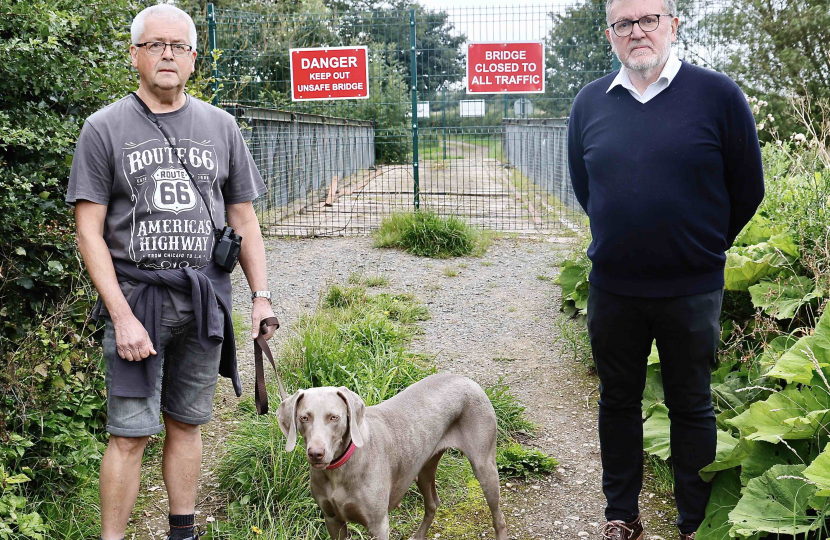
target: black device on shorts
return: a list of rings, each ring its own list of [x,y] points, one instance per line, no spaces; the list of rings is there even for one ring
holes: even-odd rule
[[[237,265],[241,248],[242,236],[235,234],[234,229],[228,226],[218,229],[209,206],[191,173],[180,156],[175,145],[173,144],[156,116],[140,98],[135,92],[130,92],[142,108],[150,121],[157,126],[177,157],[179,162],[187,173],[188,177],[200,196],[210,217],[216,239],[213,255],[214,263],[229,273],[233,271]]]

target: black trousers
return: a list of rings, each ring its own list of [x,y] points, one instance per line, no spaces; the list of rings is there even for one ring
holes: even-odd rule
[[[669,409],[672,462],[675,482],[675,497],[679,515],[677,524],[682,534],[695,532],[703,520],[712,485],[700,479],[699,470],[714,461],[717,439],[715,417],[710,393],[711,369],[715,362],[720,333],[719,317],[723,294],[721,290],[690,296],[666,298],[648,298],[619,296],[591,286],[588,303],[588,332],[600,381],[599,430],[603,470],[602,483],[607,502],[606,519],[631,521],[639,515],[638,498],[642,487],[643,467],[643,424],[641,406],[651,345],[654,339],[659,352],[666,405]]]

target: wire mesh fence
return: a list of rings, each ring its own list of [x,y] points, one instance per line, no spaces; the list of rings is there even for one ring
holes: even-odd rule
[[[429,10],[417,5],[409,10],[388,9],[369,12],[277,13],[262,4],[253,12],[208,9],[207,17],[200,21],[202,72],[212,76],[217,103],[229,109],[282,111],[289,114],[259,121],[250,144],[271,192],[256,204],[265,232],[292,235],[352,234],[373,230],[389,212],[419,208],[459,216],[484,228],[511,231],[531,231],[571,227],[584,221],[574,200],[567,173],[565,123],[573,98],[584,85],[616,69],[605,34],[605,0],[561,1],[557,3]],[[369,60],[369,99],[330,101],[291,101],[289,49],[367,45]],[[541,41],[545,45],[544,93],[468,95],[466,88],[467,47],[472,42]],[[710,22],[728,5],[724,0],[681,0],[678,7],[681,25],[675,50],[682,59],[717,69],[729,50]],[[291,114],[316,117],[315,123],[291,120]],[[243,125],[253,119],[239,116]]]

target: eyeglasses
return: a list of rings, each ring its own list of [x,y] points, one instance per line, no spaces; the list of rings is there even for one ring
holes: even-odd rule
[[[167,46],[170,46],[173,55],[177,57],[182,57],[187,55],[194,47],[185,44],[177,43],[151,42],[146,42],[144,43],[134,44],[138,47],[145,47],[148,54],[156,56],[163,54]]]
[[[618,37],[628,37],[633,33],[634,23],[638,24],[640,28],[643,32],[651,32],[659,28],[660,16],[667,16],[671,17],[674,15],[668,14],[655,14],[651,15],[646,15],[637,20],[622,20],[612,24],[610,26]]]

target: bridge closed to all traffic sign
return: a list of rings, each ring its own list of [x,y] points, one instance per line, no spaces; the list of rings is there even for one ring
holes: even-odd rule
[[[544,77],[544,42],[480,42],[469,44],[467,54],[467,93],[544,93],[545,82]]]
[[[352,99],[365,99],[369,98],[368,49],[365,45],[364,46],[341,47],[290,49],[290,69],[293,101]]]

